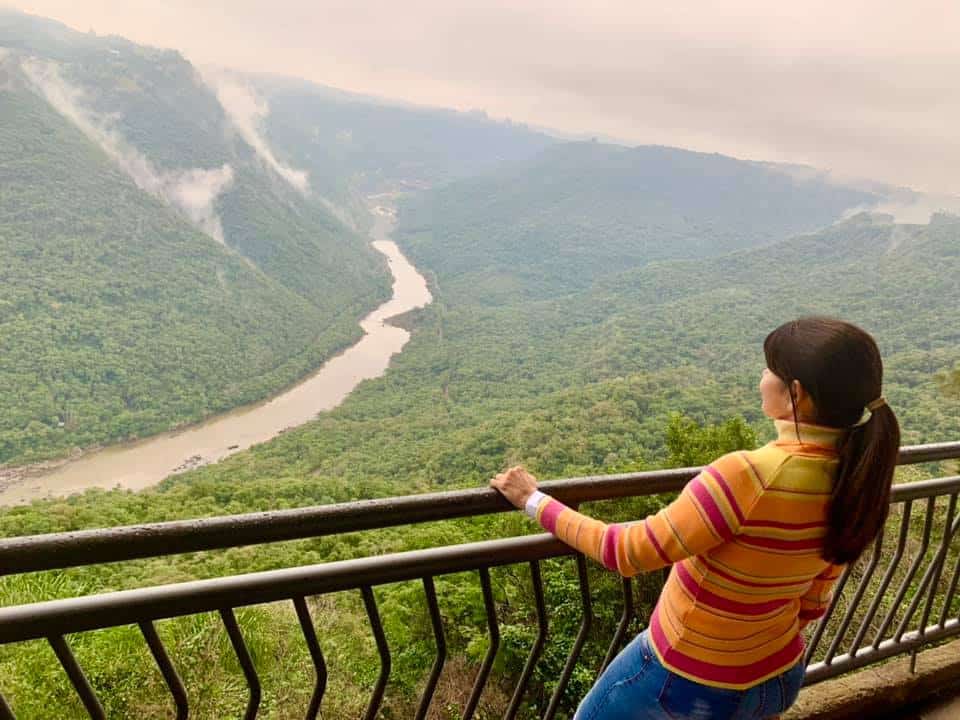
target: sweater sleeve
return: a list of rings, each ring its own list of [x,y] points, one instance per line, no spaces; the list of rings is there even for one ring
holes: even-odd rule
[[[798,615],[799,623],[801,629],[824,615],[831,602],[833,594],[833,588],[837,580],[842,574],[845,566],[831,564],[812,581],[810,589],[800,598],[800,609]]]
[[[659,569],[688,557],[702,554],[734,537],[762,492],[762,484],[741,453],[732,453],[717,460],[706,467],[684,487],[678,498],[657,513],[639,522],[615,524],[606,524],[575,511],[550,496],[544,495],[536,506],[536,520],[547,530],[569,545],[626,577]]]

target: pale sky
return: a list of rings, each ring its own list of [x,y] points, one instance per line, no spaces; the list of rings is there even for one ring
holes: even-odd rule
[[[197,64],[288,74],[345,89],[437,106],[485,110],[491,115],[577,133],[596,133],[634,143],[664,144],[755,159],[807,163],[848,176],[866,177],[935,192],[960,193],[960,3],[953,0],[743,0],[667,2],[660,0],[477,0],[223,0],[5,0],[21,10],[59,20],[79,30],[121,35],[137,42],[178,49]]]

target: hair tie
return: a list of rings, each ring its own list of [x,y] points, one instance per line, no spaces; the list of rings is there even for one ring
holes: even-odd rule
[[[859,420],[850,427],[853,428],[857,428],[866,424],[872,416],[873,412],[886,404],[886,399],[882,396],[881,396],[867,404]]]
[[[886,400],[882,395],[876,399],[866,404],[866,409],[872,412],[875,411],[886,404]]]

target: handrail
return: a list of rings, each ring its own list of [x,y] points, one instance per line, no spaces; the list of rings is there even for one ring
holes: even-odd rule
[[[283,600],[293,597],[317,595],[477,569],[573,555],[577,552],[547,533],[439,547],[244,574],[190,581],[0,608],[0,644],[48,637],[52,634],[63,634],[211,611],[226,607],[239,607]]]
[[[236,515],[27,536],[0,540],[0,576],[27,572],[113,562],[150,557],[316,537],[440,520],[484,515],[514,509],[499,493],[489,487],[359,501],[289,510],[259,512]],[[701,468],[690,467],[676,469],[598,476],[587,476],[542,482],[542,489],[567,504],[679,491]],[[916,464],[960,457],[960,441],[902,447],[897,464]]]

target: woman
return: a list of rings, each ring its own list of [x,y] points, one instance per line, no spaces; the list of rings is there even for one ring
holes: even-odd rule
[[[875,538],[888,514],[890,487],[899,446],[899,429],[896,417],[881,395],[882,364],[874,338],[858,327],[835,319],[810,317],[783,324],[767,336],[763,345],[767,364],[759,384],[763,412],[774,420],[779,438],[758,450],[726,454],[703,469],[668,507],[638,523],[608,525],[582,515],[537,490],[535,478],[518,466],[496,476],[490,484],[566,543],[625,576],[673,565],[648,627],[616,657],[581,703],[574,720],[667,718],[730,719],[775,717],[795,701],[803,678],[803,627],[826,612],[836,578]]]

